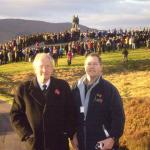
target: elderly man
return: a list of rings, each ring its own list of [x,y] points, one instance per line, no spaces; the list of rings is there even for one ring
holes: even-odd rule
[[[77,107],[78,109],[78,119],[77,136],[79,143],[76,147],[79,147],[79,150],[96,150],[94,149],[101,150],[99,149],[105,150],[112,149],[117,150],[118,148],[118,141],[121,136],[123,133],[125,119],[123,107],[120,95],[119,94],[117,89],[109,82],[102,78],[102,64],[101,59],[98,54],[92,53],[86,57],[85,64],[85,70],[86,74],[74,85],[72,91],[74,99],[75,97]]]
[[[28,147],[27,150],[69,150],[69,145],[68,138],[72,139],[74,137],[76,130],[76,112],[74,103],[72,97],[71,91],[68,83],[63,80],[52,77],[53,70],[52,59],[49,55],[44,53],[39,53],[41,54],[37,54],[34,60],[33,65],[36,76],[33,80],[25,82],[19,85],[16,91],[13,104],[10,113],[11,121],[14,128],[19,135],[22,141],[26,142]]]

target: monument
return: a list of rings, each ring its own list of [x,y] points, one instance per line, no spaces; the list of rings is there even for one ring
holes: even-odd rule
[[[74,15],[72,20],[72,24],[71,31],[79,31],[80,30],[79,25],[79,17]]]
[[[72,21],[71,31],[73,40],[76,40],[74,41],[79,40],[80,34],[79,22],[79,18],[77,14],[77,16],[74,15]]]

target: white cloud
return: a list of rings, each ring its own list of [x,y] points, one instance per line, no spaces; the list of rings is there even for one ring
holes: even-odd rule
[[[140,3],[150,3],[150,1],[148,0],[124,0],[125,2],[132,3],[137,3],[135,4]]]
[[[150,9],[150,4],[149,0],[142,0],[144,1],[136,0],[60,0],[25,0],[1,0],[0,10],[1,10],[0,19],[7,18],[20,18],[38,20],[46,21],[51,22],[71,22],[73,14],[78,14],[80,21],[81,24],[91,27],[102,27],[115,25],[118,26],[125,25],[146,24],[144,25],[150,24],[150,12],[149,7]]]

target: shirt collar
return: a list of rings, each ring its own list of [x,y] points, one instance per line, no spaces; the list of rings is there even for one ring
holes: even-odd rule
[[[47,86],[46,89],[49,87],[50,83],[50,78],[45,84],[41,83],[37,78],[37,81],[39,85],[41,90],[43,90],[43,85],[46,85]]]
[[[87,75],[86,74],[82,76],[78,81],[77,86],[81,85],[79,84],[84,84],[84,86],[87,78]],[[99,82],[101,80],[102,76],[100,75],[95,81],[92,85]]]

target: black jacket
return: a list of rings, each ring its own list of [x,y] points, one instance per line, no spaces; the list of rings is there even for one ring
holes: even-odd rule
[[[91,92],[89,101],[87,115],[85,121],[84,118],[84,114],[80,112],[80,107],[82,106],[80,94],[77,84],[74,85],[72,89],[73,96],[76,102],[76,106],[78,110],[78,127],[77,132],[80,150],[95,150],[95,146],[98,141],[106,139],[108,135],[104,132],[104,129],[108,131],[109,137],[114,137],[116,140],[116,144],[119,139],[123,133],[125,118],[122,101],[120,96],[117,90],[112,84],[105,80],[101,78],[98,84],[94,87],[93,88]]]
[[[29,135],[33,135],[34,139],[32,143],[28,144],[31,150],[69,150],[68,141],[68,137],[72,138],[73,135],[76,131],[76,114],[75,107],[69,85],[64,80],[56,79],[51,77],[50,85],[47,90],[46,96],[44,96],[35,78],[33,81],[28,81],[20,85],[17,89],[12,107],[10,113],[11,121],[13,126],[22,139],[20,140],[24,140]]]

